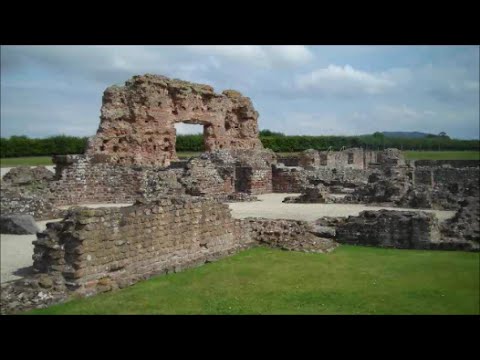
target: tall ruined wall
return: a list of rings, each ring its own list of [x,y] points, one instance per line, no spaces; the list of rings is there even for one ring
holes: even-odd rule
[[[45,232],[38,235],[38,240],[34,242],[34,269],[41,273],[61,274],[65,280],[68,287],[80,294],[95,293],[120,288],[157,274],[180,271],[181,269],[199,265],[227,255],[252,244],[252,240],[247,234],[237,237],[242,231],[241,222],[232,218],[228,206],[208,198],[188,197],[171,197],[143,204],[122,208],[80,209],[72,210],[62,222],[51,225]]]
[[[210,151],[218,149],[264,149],[258,137],[258,113],[254,108],[250,99],[233,90],[227,90],[220,94],[215,93],[212,86],[197,84],[156,75],[135,76],[123,86],[113,86],[106,89],[102,98],[101,122],[97,133],[88,146],[87,153],[102,161],[125,165],[134,164],[168,166],[176,157],[175,147],[176,139],[175,123],[182,122],[193,124],[202,124],[204,128],[205,151]]]

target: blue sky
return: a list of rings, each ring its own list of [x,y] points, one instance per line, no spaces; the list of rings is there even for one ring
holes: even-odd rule
[[[235,89],[250,97],[260,114],[258,127],[295,135],[354,135],[383,131],[420,131],[432,133],[447,132],[452,138],[479,139],[479,46],[209,46],[1,46],[1,137],[24,134],[35,138],[61,134],[84,136],[94,135],[98,127],[102,93],[110,85],[123,83],[134,75],[152,73],[212,85],[218,93],[227,89]],[[198,128],[180,124],[177,128],[179,133],[198,132]]]

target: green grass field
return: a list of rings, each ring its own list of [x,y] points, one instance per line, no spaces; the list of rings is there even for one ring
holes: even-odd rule
[[[405,158],[409,160],[480,160],[480,151],[404,151]]]
[[[405,158],[411,160],[480,160],[480,152],[472,151],[405,151]],[[0,159],[0,167],[29,166],[40,166],[53,165],[50,156],[42,156],[38,157],[3,158]],[[201,152],[180,152],[177,154],[180,159],[186,159],[190,157],[198,156]],[[276,153],[281,156],[293,156],[299,154],[298,152],[288,153],[280,152],[282,153]]]
[[[384,249],[343,245],[330,254],[310,254],[259,247],[248,250],[222,260],[175,274],[159,276],[124,289],[87,298],[73,300],[67,303],[27,312],[31,314],[479,314],[479,266],[480,253]]]
[[[183,159],[187,159],[191,157],[195,157],[200,155],[202,153],[200,152],[178,152],[177,154],[178,158]]]
[[[0,158],[0,166],[3,167],[27,166],[45,166],[54,165],[50,156],[40,156],[36,157],[29,157],[7,158]]]

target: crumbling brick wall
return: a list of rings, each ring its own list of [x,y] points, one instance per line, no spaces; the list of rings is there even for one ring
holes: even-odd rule
[[[311,149],[305,151],[300,154],[298,165],[308,169],[313,168],[325,168],[348,169],[367,169],[369,164],[378,162],[377,161],[376,151],[367,150],[360,148],[352,148],[340,151],[319,151]]]
[[[97,161],[95,156],[81,155],[54,156],[56,167],[55,180],[49,184],[52,200],[57,206],[64,205],[88,203],[117,203],[132,202],[139,198],[152,199],[159,196],[185,193],[196,196],[224,194],[225,195],[240,191],[251,194],[268,193],[272,191],[272,165],[276,160],[273,152],[266,150],[220,150],[204,153],[199,157],[183,162],[174,163],[172,167],[161,167],[111,164]]]
[[[272,170],[272,188],[273,192],[278,193],[300,193],[304,186],[308,185],[307,172],[301,168],[296,167],[292,167],[274,166]]]
[[[245,231],[250,234],[251,239],[261,244],[286,250],[293,250],[305,252],[314,252],[323,253],[332,251],[338,244],[330,239],[320,237],[316,235],[315,230],[312,223],[304,221],[280,219],[247,218],[243,220]]]
[[[300,157],[297,155],[293,156],[277,156],[277,162],[280,163],[284,164],[286,166],[290,166],[295,167],[300,166]]]
[[[146,74],[142,76],[135,76],[126,82],[124,86],[112,86],[106,89],[102,98],[101,121],[97,134],[90,142],[87,149],[87,154],[98,157],[100,161],[128,165],[145,165],[168,166],[172,160],[176,160],[176,131],[174,125],[179,122],[204,125],[204,150],[209,151],[217,149],[264,149],[258,135],[258,113],[254,108],[249,98],[233,90],[226,90],[218,95],[210,85],[198,84],[157,75]]]
[[[432,206],[441,209],[458,209],[459,205],[458,202],[468,197],[478,197],[480,192],[480,167],[453,167],[447,164],[441,164],[441,166],[416,166],[413,171],[412,181],[414,189],[421,189],[431,197]]]
[[[438,226],[438,222],[434,214],[423,212],[381,210],[379,211],[363,211],[357,216],[350,216],[344,223],[340,224],[336,227],[336,241],[341,243],[385,247],[420,249],[430,249],[433,243],[440,241],[440,232]]]
[[[454,184],[472,182],[478,182],[480,172],[480,168],[476,167],[458,167],[436,166],[416,166],[414,172],[414,185],[424,185],[432,187],[435,186],[450,186]]]
[[[349,168],[340,169],[328,168],[319,168],[308,170],[298,167],[274,166],[272,172],[272,188],[273,192],[282,193],[301,193],[304,187],[310,184],[322,183],[329,187],[342,186],[355,186],[368,182],[368,178],[373,170],[367,169],[368,170]]]
[[[434,213],[407,211],[381,210],[379,211],[363,211],[357,216],[351,216],[335,225],[335,240],[340,243],[346,244],[408,249],[445,250],[455,250],[478,251],[480,247],[478,241],[478,226],[468,229],[472,232],[466,237],[448,230],[448,227],[460,224],[465,230],[464,219],[458,219],[465,215],[461,213],[456,218],[440,225]]]
[[[54,279],[62,279],[69,290],[81,295],[87,295],[121,288],[154,275],[175,272],[229,255],[239,250],[259,243],[291,250],[314,252],[328,252],[337,245],[332,240],[320,238],[313,233],[311,224],[303,221],[249,218],[241,220],[231,218],[229,206],[209,198],[186,196],[171,196],[148,202],[139,202],[130,207],[89,209],[83,208],[72,208],[61,222],[50,223],[45,231],[38,234],[34,246],[34,269],[37,273],[48,274]]]
[[[272,172],[271,167],[265,168],[258,168],[250,166],[237,166],[235,170],[236,183],[235,187],[236,191],[243,192],[255,195],[259,194],[268,193],[272,192]]]
[[[144,172],[142,168],[127,166],[121,166],[105,163],[95,163],[91,157],[82,155],[69,155],[65,156],[58,156],[54,158],[56,165],[56,180],[51,183],[50,187],[54,197],[55,205],[65,205],[87,203],[112,203],[133,202],[139,194],[138,192],[144,183]]]
[[[224,257],[243,249],[259,244],[290,250],[325,253],[333,250],[338,244],[330,238],[323,238],[311,223],[293,220],[253,218],[243,219],[232,219],[228,206],[209,198],[185,196],[176,196],[137,204],[127,208],[71,209],[62,222],[49,223],[45,231],[37,234],[37,239],[34,243],[34,269],[37,274],[1,286],[1,313],[8,313],[46,306],[67,300],[73,295],[85,296],[122,288],[152,276],[179,271]]]
[[[253,243],[251,237],[247,234],[235,237],[243,231],[242,222],[234,220],[227,205],[205,198],[185,196],[183,197],[170,197],[147,203],[123,208],[73,209],[62,222],[53,224],[44,232],[40,234],[35,242],[34,269],[39,272],[57,274],[61,274],[69,288],[80,294],[87,294],[101,292],[123,287],[157,274],[179,271],[184,268],[195,266],[230,254]]]

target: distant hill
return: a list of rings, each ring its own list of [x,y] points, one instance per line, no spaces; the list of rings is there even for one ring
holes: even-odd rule
[[[398,131],[400,132],[381,132],[383,133],[385,137],[396,138],[424,138],[431,134],[420,132],[413,131],[415,132]]]

